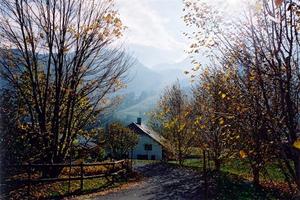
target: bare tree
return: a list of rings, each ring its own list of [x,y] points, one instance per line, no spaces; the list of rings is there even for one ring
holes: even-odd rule
[[[121,36],[124,28],[114,7],[114,2],[109,0],[96,1],[92,0],[49,0],[45,1],[31,0],[1,0],[0,16],[1,56],[1,74],[15,89],[24,103],[27,114],[22,123],[30,128],[31,134],[38,135],[42,154],[36,157],[41,162],[55,163],[64,161],[72,142],[79,130],[83,129],[92,122],[100,112],[112,103],[107,96],[121,87],[127,70],[130,65],[130,60],[115,41]]]

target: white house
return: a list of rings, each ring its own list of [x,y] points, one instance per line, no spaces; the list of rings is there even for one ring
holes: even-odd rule
[[[137,134],[139,135],[139,138],[138,143],[133,150],[129,156],[134,159],[155,160],[160,160],[164,159],[165,155],[165,148],[166,140],[160,135],[146,126],[147,125],[143,124],[141,118],[138,118],[136,123],[131,123],[128,127]]]

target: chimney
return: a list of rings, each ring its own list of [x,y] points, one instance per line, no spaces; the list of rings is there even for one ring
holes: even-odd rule
[[[142,119],[143,118],[139,117],[137,119],[137,124],[140,125],[141,125],[142,121]]]

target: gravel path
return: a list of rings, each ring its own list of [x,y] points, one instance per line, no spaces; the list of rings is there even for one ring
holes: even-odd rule
[[[130,188],[108,194],[103,196],[97,196],[92,198],[95,200],[158,200],[173,199],[171,200],[184,199],[190,200],[195,199],[202,199],[201,181],[200,175],[195,172],[191,170],[176,168],[169,165],[163,164],[149,164],[151,165],[139,166],[136,170],[142,173],[146,178],[139,184]]]

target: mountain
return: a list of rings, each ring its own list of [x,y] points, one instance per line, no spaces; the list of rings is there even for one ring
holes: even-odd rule
[[[130,92],[134,92],[137,94],[139,94],[144,91],[154,90],[154,91],[159,89],[160,88],[156,88],[162,84],[162,79],[160,73],[154,71],[144,65],[139,61],[137,60],[134,64],[129,70],[128,75],[128,80],[127,87],[125,90],[126,93]]]
[[[185,61],[178,63],[173,64],[174,68],[172,68],[172,64],[161,64],[161,68],[158,66],[154,68],[150,68],[146,66],[138,60],[137,60],[132,67],[128,70],[128,80],[127,87],[116,94],[124,97],[122,102],[112,114],[111,112],[108,120],[107,118],[103,121],[119,121],[125,124],[135,121],[137,117],[142,117],[143,121],[147,121],[149,112],[154,109],[165,87],[174,83],[178,80],[182,87],[184,88],[189,86],[189,82],[188,77],[185,76],[182,69],[179,68],[183,66]]]
[[[158,64],[163,62],[172,63],[179,58],[176,56],[182,57],[183,52],[178,52],[177,48],[173,50],[161,48],[145,45],[131,44],[128,46],[127,52],[128,50],[135,57],[136,57],[146,65],[151,67]]]
[[[152,68],[159,72],[159,71],[168,70],[175,70],[173,69],[181,70],[182,73],[184,70],[188,70],[192,68],[192,66],[191,62],[189,58],[187,58],[179,62],[169,63],[163,63],[153,66]]]

